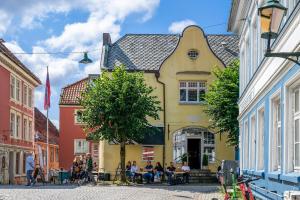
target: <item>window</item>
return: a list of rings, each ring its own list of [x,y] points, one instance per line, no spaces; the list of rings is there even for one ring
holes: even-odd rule
[[[257,168],[259,170],[263,170],[264,168],[264,110],[263,108],[258,111],[258,122],[257,120],[258,126],[258,133],[256,149],[257,155],[257,161],[258,159]]]
[[[28,105],[31,109],[33,104],[32,93],[32,89],[30,88],[28,88]]]
[[[16,130],[15,127],[16,123],[15,119],[15,115],[16,114],[12,113],[10,115],[10,128],[11,136],[14,137],[16,133],[15,134]]]
[[[20,80],[16,79],[16,100],[19,101],[20,101],[20,87],[21,85]]]
[[[197,57],[199,56],[199,54],[197,50],[189,50],[187,54],[188,55],[190,59],[194,60],[198,58]]]
[[[20,152],[18,152],[16,153],[15,168],[15,174],[20,174]]]
[[[59,149],[57,147],[55,150],[55,161],[58,162],[59,162]]]
[[[28,140],[29,139],[28,136],[28,132],[27,119],[25,119],[27,118],[23,119],[23,132],[24,140]]]
[[[256,140],[256,129],[255,131],[256,121],[255,116],[252,116],[251,119],[251,140],[249,146],[250,144],[250,164],[249,162],[250,166],[248,166],[252,169],[256,168],[255,167],[255,163],[256,157],[255,159]]]
[[[154,161],[154,147],[152,146],[143,146],[142,149],[142,160],[145,161]]]
[[[243,157],[244,163],[244,167],[246,170],[249,166],[248,164],[249,158],[249,142],[248,127],[248,123],[246,120],[244,128],[244,159]]]
[[[215,148],[215,135],[212,133],[208,132],[204,132],[204,153],[209,156],[208,157],[209,162],[214,162],[215,160],[214,156]]]
[[[24,85],[24,88],[23,93],[24,91],[23,99],[23,103],[24,105],[28,105],[28,86],[26,85]]]
[[[197,103],[202,102],[204,101],[204,97],[206,90],[206,83],[203,81],[181,81],[180,84],[180,102]]]
[[[75,123],[78,124],[83,124],[84,123],[83,120],[83,110],[75,110]]]
[[[50,147],[50,162],[54,162],[54,151],[53,147]]]
[[[13,76],[11,76],[10,79],[10,97],[13,99],[15,99],[15,82],[16,78]]]
[[[74,142],[74,152],[75,154],[79,154],[88,153],[89,151],[89,145],[88,141],[87,141],[84,139],[75,139]]]
[[[271,150],[270,148],[271,156],[270,154],[271,164],[271,171],[278,170],[280,169],[281,163],[281,117],[280,102],[280,98],[278,94],[277,97],[273,98],[272,101],[272,126],[270,136],[270,144]]]
[[[32,139],[32,121],[29,120],[28,123],[28,140],[32,141],[33,137]]]
[[[293,96],[294,96],[293,103],[293,115],[294,129],[293,134],[294,132],[294,145],[293,149],[294,155],[293,154],[294,159],[293,160],[294,166],[294,170],[300,170],[300,123],[299,125],[300,121],[300,89],[298,88],[294,91]]]
[[[20,138],[21,136],[21,116],[20,115],[16,115],[16,138]]]

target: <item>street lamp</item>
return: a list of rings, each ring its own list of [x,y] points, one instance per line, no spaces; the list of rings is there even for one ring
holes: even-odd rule
[[[261,25],[261,30],[262,32],[261,37],[268,40],[267,49],[267,50],[265,54],[266,57],[279,57],[287,59],[296,63],[300,65],[299,59],[300,55],[300,52],[284,52],[272,53],[271,50],[270,45],[271,39],[275,39],[278,35],[279,28],[283,18],[285,16],[287,8],[282,5],[278,0],[269,0],[257,10],[260,17]]]
[[[89,52],[84,52],[84,58],[83,59],[79,61],[79,63],[86,64],[92,63],[92,61],[89,57],[88,59],[88,54],[87,53]]]

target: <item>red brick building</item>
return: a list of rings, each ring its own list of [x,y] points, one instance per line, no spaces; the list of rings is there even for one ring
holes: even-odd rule
[[[25,152],[33,152],[34,140],[34,90],[41,82],[39,79],[6,48],[3,40],[0,40],[0,121],[0,183],[20,183],[25,177]]]
[[[98,144],[90,142],[86,140],[86,135],[83,130],[81,118],[82,114],[82,108],[79,104],[79,99],[82,93],[85,89],[90,79],[85,77],[84,79],[69,85],[63,88],[61,92],[59,107],[60,115],[60,126],[59,153],[60,167],[68,170],[71,166],[73,160],[76,155],[80,155],[88,153],[88,152],[92,154],[94,162],[98,162]]]
[[[47,160],[47,153],[46,155],[47,149],[47,119],[45,115],[36,108],[35,108],[34,112],[35,122],[35,147],[36,163],[40,163],[39,164],[44,166],[44,170],[48,159],[49,163],[49,168],[50,170],[55,169],[59,170],[59,132],[58,130],[53,123],[49,120],[49,155]]]

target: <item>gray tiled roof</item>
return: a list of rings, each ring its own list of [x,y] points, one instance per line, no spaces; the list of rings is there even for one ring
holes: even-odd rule
[[[106,61],[104,65],[105,69],[112,69],[116,65],[124,64],[128,70],[145,70],[154,71],[158,70],[163,62],[176,48],[180,38],[180,35],[170,34],[127,34],[118,40],[110,46],[108,52]],[[214,53],[223,61],[225,65],[229,63],[233,59],[238,57],[238,37],[231,35],[208,35],[207,38],[210,45]]]

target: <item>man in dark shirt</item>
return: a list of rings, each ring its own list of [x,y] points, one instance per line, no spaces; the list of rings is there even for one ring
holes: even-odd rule
[[[175,167],[173,162],[170,162],[170,166],[167,167],[167,168],[166,174],[168,178],[168,182],[171,186],[172,183],[173,178],[172,180],[172,178],[176,169],[176,167]]]
[[[150,183],[151,179],[152,181],[153,173],[153,167],[151,163],[151,161],[147,161],[147,166],[146,164],[145,171],[148,172],[143,175],[144,179],[148,182],[146,183]]]

